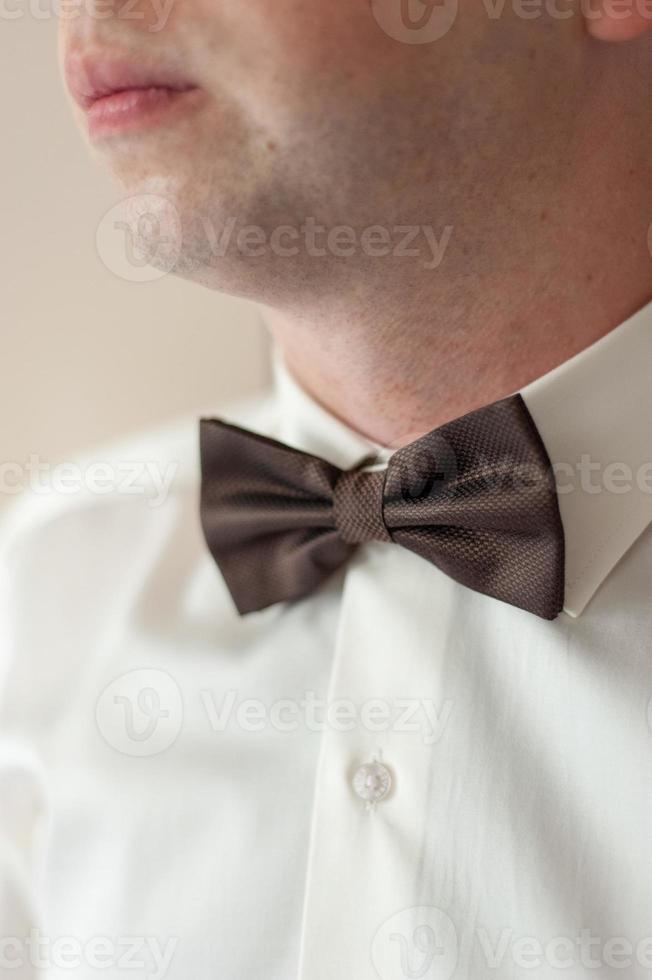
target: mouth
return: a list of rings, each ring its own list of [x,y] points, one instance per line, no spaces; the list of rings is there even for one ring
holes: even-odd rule
[[[65,62],[65,74],[67,85],[73,99],[85,114],[88,126],[89,136],[93,139],[152,128],[170,121],[171,114],[189,110],[202,94],[198,86],[175,70],[159,66],[147,66],[130,62],[87,57],[71,56]]]

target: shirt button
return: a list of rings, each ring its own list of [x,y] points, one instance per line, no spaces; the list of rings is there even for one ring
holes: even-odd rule
[[[352,783],[355,793],[367,804],[367,808],[372,808],[387,796],[392,786],[392,777],[388,768],[379,761],[375,760],[359,767],[354,774]]]

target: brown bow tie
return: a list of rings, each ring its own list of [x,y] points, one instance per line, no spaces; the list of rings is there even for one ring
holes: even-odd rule
[[[205,538],[241,614],[307,595],[347,560],[357,545],[373,540],[396,543],[420,555],[465,586],[552,620],[563,606],[564,539],[553,474],[547,452],[521,396],[517,394],[451,422],[395,452],[384,470],[359,467],[346,472],[321,459],[217,419],[201,421],[202,496],[201,515]]]

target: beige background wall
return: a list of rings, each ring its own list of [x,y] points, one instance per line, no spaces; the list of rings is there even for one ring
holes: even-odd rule
[[[53,18],[40,20],[30,13],[30,0],[13,0],[5,8],[22,10],[24,15],[14,20],[0,19],[0,112],[3,128],[0,192],[0,459],[21,462],[32,453],[51,463],[64,460],[92,446],[187,411],[199,410],[262,385],[267,377],[266,347],[255,308],[168,276],[152,283],[125,282],[106,268],[95,247],[97,226],[117,196],[107,179],[90,160],[70,116],[58,74],[56,51],[56,23]],[[0,492],[0,509],[8,500]]]

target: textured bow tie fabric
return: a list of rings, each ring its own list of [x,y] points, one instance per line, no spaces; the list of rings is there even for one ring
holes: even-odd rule
[[[384,470],[367,463],[347,472],[322,459],[221,420],[201,421],[202,496],[201,517],[207,544],[242,615],[278,602],[296,600],[312,592],[350,557],[357,546],[370,541],[392,542],[417,554],[466,587],[552,620],[563,607],[564,571],[564,539],[553,473],[547,452],[521,396],[517,394],[444,425],[393,454]]]

